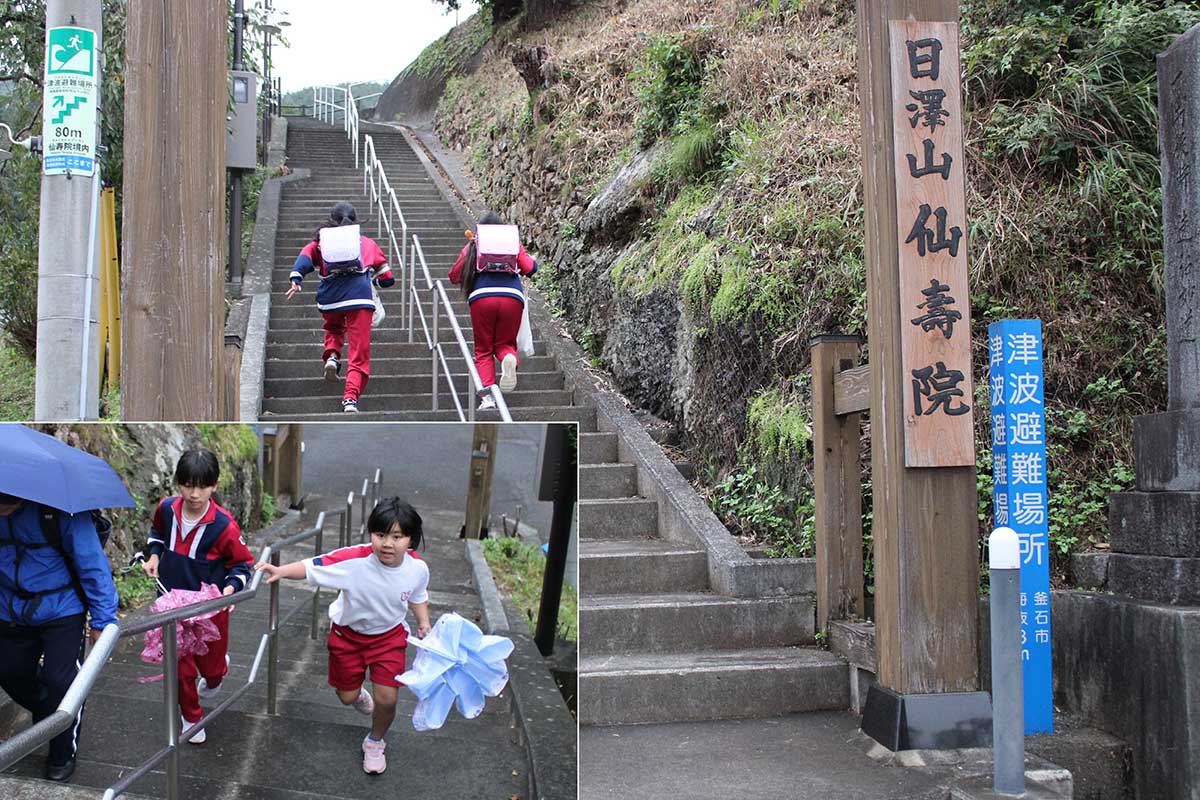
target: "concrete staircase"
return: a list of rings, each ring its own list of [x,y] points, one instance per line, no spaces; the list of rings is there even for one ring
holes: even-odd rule
[[[848,708],[848,667],[841,658],[812,647],[814,631],[814,596],[810,594],[742,598],[719,595],[710,588],[708,554],[700,544],[666,537],[660,528],[657,501],[639,496],[637,466],[620,460],[620,443],[616,432],[589,432],[580,435],[580,630],[580,724],[606,725],[776,716],[805,711]]]
[[[417,317],[411,344],[399,317],[404,290],[399,286],[401,250],[388,254],[389,244],[363,190],[362,160],[356,170],[350,143],[340,128],[305,118],[291,118],[288,129],[287,151],[289,166],[311,170],[311,179],[284,185],[281,196],[271,286],[271,302],[264,371],[262,413],[263,419],[314,420],[345,419],[341,409],[342,385],[324,381],[322,370],[322,319],[314,304],[317,280],[309,275],[299,296],[285,301],[290,271],[299,250],[312,239],[334,203],[344,199],[354,204],[365,234],[375,238],[388,256],[398,284],[380,292],[388,316],[380,327],[372,331],[371,373],[357,420],[458,420],[444,380],[440,382],[439,411],[432,411],[431,356]],[[418,234],[432,278],[445,280],[465,241],[463,221],[442,195],[423,162],[400,132],[386,126],[364,124],[361,136],[370,135],[409,224],[409,234]],[[555,358],[546,354],[545,343],[534,326],[535,356],[522,359],[517,388],[505,396],[514,420],[579,421],[588,417],[589,411],[575,408]],[[465,363],[443,316],[440,335],[460,400],[469,380]],[[468,306],[460,291],[447,283],[447,291],[470,350],[473,342]],[[499,420],[498,412],[480,412],[480,420]],[[422,291],[427,311],[429,292]],[[397,242],[402,238],[397,222]]]
[[[367,775],[361,769],[361,742],[369,727],[369,719],[342,705],[327,684],[326,609],[337,593],[322,591],[317,640],[309,639],[311,614],[305,609],[280,630],[277,716],[266,715],[266,658],[253,688],[207,727],[207,742],[201,745],[181,744],[182,798],[255,798],[259,800],[312,800],[316,798],[370,798],[525,797],[527,761],[516,734],[507,688],[500,698],[489,698],[485,711],[475,720],[464,720],[454,709],[441,730],[417,733],[410,723],[416,700],[405,688],[400,690],[397,717],[387,736],[388,769],[381,775]],[[158,751],[165,741],[161,682],[142,684],[136,678],[159,673],[158,666],[140,662],[141,636],[123,640],[87,701],[73,786],[92,788],[92,798]],[[424,556],[438,580],[431,593],[431,619],[451,609],[474,621],[480,618],[479,603],[456,530],[428,530]],[[229,686],[244,685],[268,616],[266,584],[256,599],[238,605],[231,618]],[[12,784],[27,786],[31,797],[54,797],[57,786],[41,779],[44,749],[13,766],[3,777],[11,783],[0,785],[16,794]],[[285,581],[281,590],[281,616],[299,603],[311,607],[312,594],[304,582]],[[130,787],[135,796],[167,796],[163,764]],[[313,555],[311,541],[283,552],[284,563]],[[330,550],[337,540],[336,521],[327,525],[324,540]],[[224,697],[220,695],[211,702],[201,700],[206,710]],[[410,664],[416,649],[410,646],[407,655]]]

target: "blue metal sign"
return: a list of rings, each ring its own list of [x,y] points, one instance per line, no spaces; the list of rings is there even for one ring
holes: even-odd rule
[[[989,325],[990,384],[995,526],[1008,526],[1017,532],[1020,540],[1020,588],[1025,734],[1053,733],[1050,587],[1048,537],[1048,505],[1042,335],[1040,320],[1005,320]]]

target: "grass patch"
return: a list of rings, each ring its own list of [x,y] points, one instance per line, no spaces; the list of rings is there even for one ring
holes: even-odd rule
[[[0,331],[0,419],[7,421],[25,421],[34,419],[35,383],[35,362],[24,351],[12,344],[7,334]]]
[[[114,579],[120,608],[126,610],[135,609],[155,596],[156,590],[155,580],[144,573],[140,568],[135,566],[127,572],[114,574]]]
[[[484,540],[483,547],[485,557],[501,589],[524,614],[532,632],[536,629],[536,616],[539,609],[546,558],[538,547],[523,544],[520,539],[513,537]],[[569,641],[578,642],[578,598],[576,589],[564,581],[558,616],[557,635]]]

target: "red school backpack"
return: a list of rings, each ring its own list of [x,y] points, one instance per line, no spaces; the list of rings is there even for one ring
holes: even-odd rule
[[[520,252],[520,246],[518,225],[485,225],[477,226],[476,243],[477,248],[476,267],[477,272],[504,272],[519,274],[518,256]]]

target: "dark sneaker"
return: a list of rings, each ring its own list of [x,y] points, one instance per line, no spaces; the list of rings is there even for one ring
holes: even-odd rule
[[[357,413],[359,410],[356,401],[351,399],[344,399],[342,402],[343,412],[348,413]]]
[[[56,765],[46,762],[45,773],[46,778],[53,781],[62,782],[68,780],[72,775],[74,771],[76,763],[75,758],[72,758],[62,765]]]

